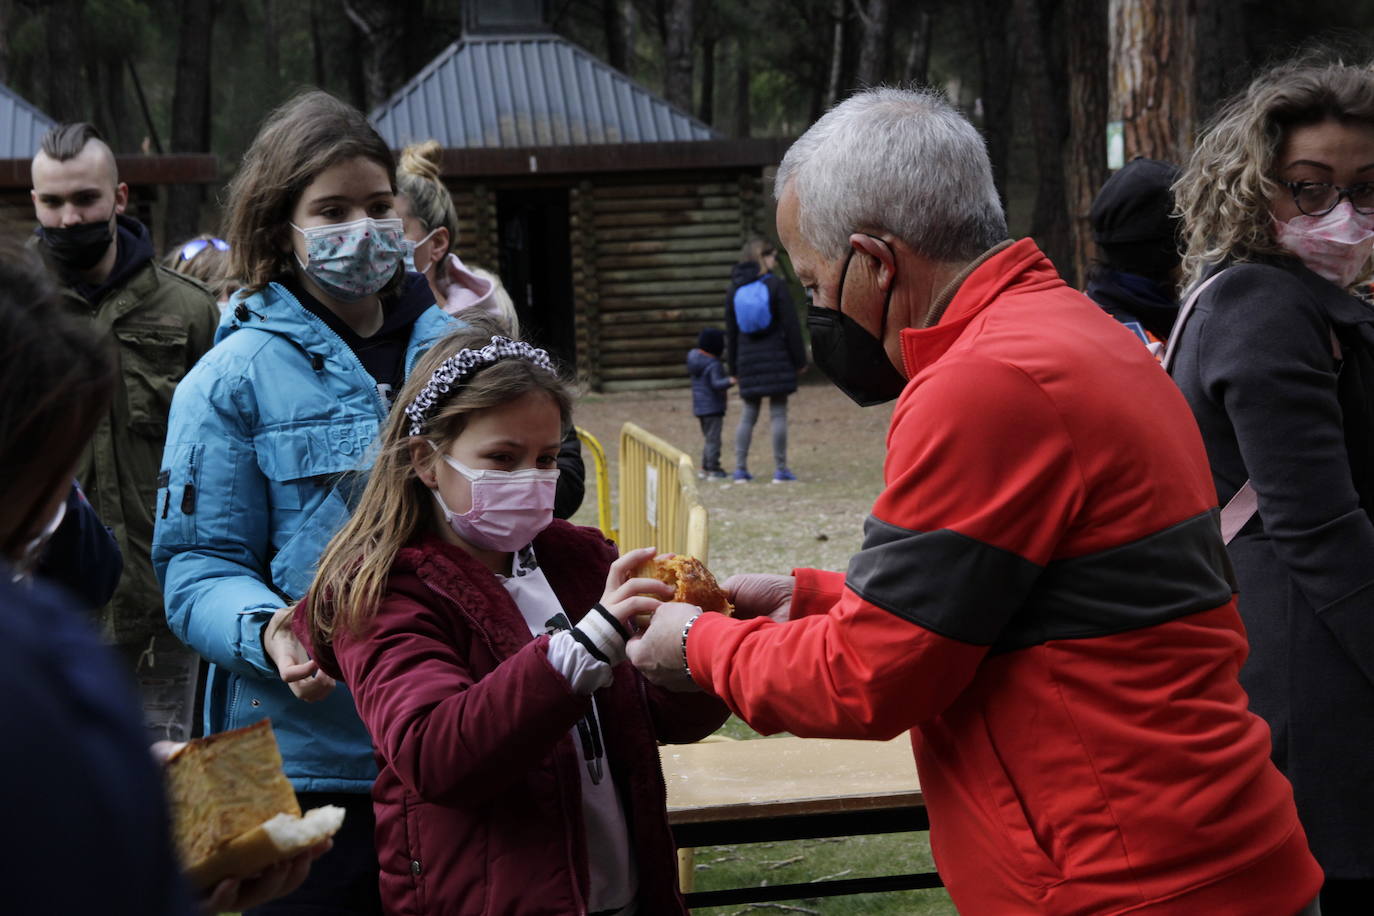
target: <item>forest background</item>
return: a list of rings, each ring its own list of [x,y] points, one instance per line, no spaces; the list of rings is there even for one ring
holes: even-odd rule
[[[549,26],[729,137],[797,136],[831,104],[864,85],[923,83],[943,89],[982,129],[1015,235],[1032,235],[1066,273],[1080,275],[1092,252],[1085,221],[1092,196],[1106,177],[1108,124],[1120,134],[1122,153],[1182,161],[1200,124],[1263,64],[1314,43],[1337,47],[1351,59],[1368,60],[1374,34],[1374,2],[1341,0],[622,0],[522,0],[542,6]],[[227,181],[267,111],[305,85],[320,86],[370,112],[463,33],[464,0],[0,0],[0,80],[59,121],[91,119],[119,152],[214,152]],[[173,241],[215,227],[219,188],[186,184],[167,190],[163,238]]]

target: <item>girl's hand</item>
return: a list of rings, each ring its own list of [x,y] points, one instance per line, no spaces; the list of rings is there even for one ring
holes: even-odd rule
[[[634,576],[641,566],[655,556],[653,547],[636,549],[624,554],[611,565],[601,603],[604,608],[622,624],[632,630],[630,623],[635,616],[653,613],[662,602],[673,598],[674,588],[655,578]]]
[[[276,666],[281,678],[298,698],[308,702],[317,702],[326,698],[336,686],[336,681],[320,670],[317,662],[309,658],[304,646],[291,630],[290,617],[293,608],[288,607],[276,611],[264,630],[263,645],[266,653]]]

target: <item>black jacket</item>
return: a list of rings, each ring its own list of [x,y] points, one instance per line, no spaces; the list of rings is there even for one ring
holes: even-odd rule
[[[45,914],[99,913],[103,916],[157,916],[194,913],[174,856],[162,779],[148,747],[137,699],[120,662],[109,648],[101,645],[89,620],[74,608],[68,595],[42,583],[11,584],[9,569],[0,562],[0,692],[5,697],[4,737],[0,744],[0,799],[8,827],[0,838],[0,880],[4,913]]]
[[[1232,266],[1203,293],[1181,334],[1173,374],[1193,409],[1203,435],[1221,505],[1249,478],[1258,496],[1259,511],[1228,547],[1239,585],[1239,606],[1252,645],[1241,678],[1254,710],[1271,723],[1275,761],[1290,779],[1311,847],[1330,879],[1374,879],[1374,664],[1374,372],[1374,309],[1294,262]],[[1341,348],[1339,365],[1330,340],[1333,330]]]
[[[725,307],[727,362],[738,381],[740,397],[750,399],[768,396],[789,394],[797,390],[797,374],[807,363],[798,318],[785,282],[779,277],[768,275],[763,279],[770,292],[770,325],[762,331],[743,333],[738,330],[733,304],[735,291],[741,286],[759,278],[759,267],[752,262],[742,262],[734,266]]]

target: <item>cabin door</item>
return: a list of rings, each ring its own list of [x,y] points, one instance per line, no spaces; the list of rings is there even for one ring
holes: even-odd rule
[[[569,194],[566,188],[499,190],[497,194],[497,219],[499,230],[499,273],[514,303],[524,337],[557,357],[570,372],[576,369],[576,354],[569,212]]]

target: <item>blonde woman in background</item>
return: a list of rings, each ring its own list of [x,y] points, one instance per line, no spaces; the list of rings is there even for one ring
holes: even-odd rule
[[[489,275],[467,268],[453,250],[459,235],[458,217],[451,194],[440,178],[441,147],[434,139],[405,148],[402,152],[397,173],[398,189],[397,209],[403,220],[408,269],[424,275],[429,282],[437,304],[451,316],[470,308],[476,308],[500,320],[504,318],[497,310],[494,294],[496,286]],[[510,309],[512,333],[518,335],[518,328],[513,321],[514,311]]]
[[[440,177],[441,146],[433,139],[403,149],[399,164],[397,210],[403,220],[408,269],[426,276],[439,306],[452,316],[471,308],[492,317],[513,338],[520,337],[520,325],[512,300],[498,276],[483,269],[466,267],[453,249],[460,231],[453,198]],[[554,508],[555,518],[568,519],[580,508],[585,492],[585,467],[576,430],[569,426],[557,458],[560,474]]]

